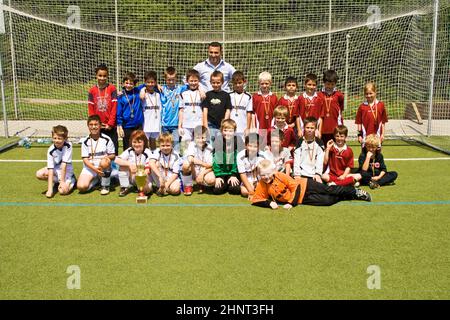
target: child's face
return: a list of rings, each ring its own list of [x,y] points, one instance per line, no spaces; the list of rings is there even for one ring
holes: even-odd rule
[[[93,120],[88,123],[88,127],[91,135],[98,135],[100,132],[101,125],[99,121]]]
[[[272,82],[268,80],[263,80],[259,82],[261,92],[263,93],[267,93],[271,90],[270,89]]]
[[[207,139],[206,133],[201,135],[196,135],[194,138],[195,143],[198,148],[202,148],[206,145]]]
[[[279,137],[278,136],[275,136],[271,137],[271,149],[279,150],[281,145],[281,142]]]
[[[235,132],[233,128],[223,128],[221,132],[223,136],[226,140],[229,140],[233,138]]]
[[[106,85],[108,78],[108,71],[104,70],[98,70],[98,72],[96,74],[96,79],[99,86],[103,86]]]
[[[282,116],[283,115],[279,115],[275,117],[275,123],[277,127],[284,127],[286,124],[286,117]]]
[[[249,142],[246,146],[246,148],[250,156],[255,156],[257,154],[258,150],[258,143],[253,142]]]
[[[123,87],[124,87],[126,91],[132,91],[134,89],[135,85],[133,81],[131,80],[126,80],[123,85]]]
[[[61,149],[63,147],[65,140],[66,139],[62,136],[54,133],[52,136],[53,143],[56,148]]]
[[[223,81],[221,77],[211,77],[211,85],[214,91],[218,92],[219,90],[220,92],[223,82]]]
[[[367,151],[373,153],[371,154],[375,154],[378,148],[378,146],[368,145],[366,145],[366,149]]]
[[[199,86],[199,78],[198,78],[194,76],[190,76],[188,80],[188,84],[190,89],[193,90],[197,90]]]
[[[367,89],[365,92],[365,97],[367,101],[367,102],[372,103],[373,103],[376,97],[376,92],[375,92],[371,89]]]
[[[304,130],[305,138],[310,139],[314,138],[315,134],[316,127],[315,123],[311,122],[305,125]]]
[[[238,80],[233,82],[233,90],[238,93],[242,93],[244,90],[244,89],[246,82],[243,80]]]
[[[177,75],[175,74],[166,74],[165,77],[166,85],[171,88],[172,88],[176,85],[177,79]]]
[[[152,92],[154,91],[154,87],[155,87],[157,82],[156,81],[155,79],[149,79],[145,81],[145,84],[147,91]]]
[[[324,83],[325,90],[330,92],[333,91],[333,90],[336,86],[336,82],[334,82],[328,81]]]
[[[144,151],[144,141],[139,139],[133,139],[132,142],[132,146],[136,153],[137,154],[142,154]]]
[[[338,134],[334,135],[335,141],[337,146],[341,147],[345,145],[346,141],[346,135],[337,133]]]
[[[274,172],[272,171],[268,172],[260,172],[260,177],[263,182],[267,183],[271,183],[274,177]]]
[[[160,149],[162,153],[167,155],[171,153],[172,151],[172,143],[168,142],[163,142],[161,143],[160,144]]]
[[[297,84],[294,82],[288,82],[285,86],[285,90],[288,96],[294,96],[297,91]]]
[[[305,90],[308,95],[313,95],[316,91],[317,87],[317,83],[316,82],[312,80],[308,80],[305,84]]]

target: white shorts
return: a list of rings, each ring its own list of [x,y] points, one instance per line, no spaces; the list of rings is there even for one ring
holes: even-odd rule
[[[70,186],[71,189],[75,184],[76,180],[76,179],[74,174],[72,173],[74,172],[66,172],[65,179],[66,184]],[[53,175],[53,183],[57,183],[61,180],[61,170],[56,170],[56,174]]]
[[[182,137],[181,141],[193,141],[194,137],[194,128],[183,128],[184,132],[183,136]]]
[[[154,183],[158,189],[159,187],[160,189],[160,183],[159,179],[156,174],[152,172],[150,175],[150,182]],[[179,176],[174,182],[180,182]]]

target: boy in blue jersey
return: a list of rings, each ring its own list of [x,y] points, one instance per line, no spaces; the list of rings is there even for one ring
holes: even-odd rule
[[[117,112],[117,126],[118,134],[123,140],[123,151],[127,150],[129,146],[130,137],[133,131],[138,129],[142,129],[144,119],[143,110],[139,94],[140,91],[143,86],[136,87],[137,80],[135,75],[128,71],[123,78],[123,89],[122,93],[118,99]]]

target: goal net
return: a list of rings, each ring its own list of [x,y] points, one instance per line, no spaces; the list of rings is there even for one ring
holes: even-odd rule
[[[450,151],[450,40],[450,0],[440,0],[432,113],[430,113],[430,85],[431,79],[434,0],[378,0],[374,6],[373,1],[315,0],[304,1],[274,0],[263,2],[240,0],[207,1],[86,0],[1,0],[5,34],[1,34],[1,55],[4,78],[6,114],[9,134],[32,134],[36,137],[48,135],[53,124],[67,124],[71,137],[86,136],[87,91],[95,82],[94,68],[102,62],[109,66],[111,82],[121,89],[121,78],[126,71],[134,72],[142,82],[144,71],[153,70],[158,72],[160,82],[164,82],[163,71],[168,65],[177,68],[180,80],[185,72],[199,62],[207,58],[207,44],[213,40],[223,43],[225,60],[244,73],[248,80],[247,92],[258,91],[257,77],[260,72],[269,70],[274,80],[272,90],[281,96],[286,76],[297,76],[302,91],[304,75],[313,71],[320,77],[327,68],[336,69],[340,78],[337,86],[346,95],[345,123],[355,135],[354,120],[357,108],[364,101],[363,88],[366,81],[376,81],[378,88],[378,98],[386,103],[389,119],[387,126],[387,136],[414,138]]]

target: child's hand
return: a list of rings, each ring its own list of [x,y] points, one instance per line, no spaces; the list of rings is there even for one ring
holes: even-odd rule
[[[384,139],[384,135],[380,135],[380,142],[383,143]]]
[[[344,175],[342,175],[338,177],[338,180],[343,180],[347,177]]]
[[[246,128],[244,131],[244,136],[248,136],[248,135],[250,131],[251,130]]]
[[[334,142],[333,140],[329,140],[327,143],[327,150],[331,150],[332,146],[333,148]]]
[[[184,135],[184,129],[182,128],[178,128],[178,132],[180,137],[183,137]]]
[[[322,136],[321,131],[320,133],[317,129],[315,134],[318,139],[321,139]]]
[[[65,181],[61,181],[59,185],[58,190],[60,194],[67,194],[69,191],[69,186]]]
[[[227,183],[232,185],[233,186],[238,186],[239,184],[239,180],[235,177],[230,177],[227,182]]]
[[[122,127],[120,126],[118,126],[118,134],[120,138],[123,138],[124,136],[124,131]]]
[[[288,203],[289,204],[286,204],[282,207],[287,210],[293,209],[292,208],[293,206],[292,205]]]
[[[225,181],[221,178],[216,178],[215,185],[215,186],[217,189],[222,187],[222,185],[224,182]]]
[[[135,164],[130,164],[129,169],[132,174],[135,174],[137,172],[137,168]]]
[[[358,136],[358,141],[361,145],[363,143],[363,139],[362,136]]]
[[[201,100],[204,100],[206,97],[206,93],[200,88],[199,87],[199,92]]]
[[[371,158],[373,157],[373,153],[370,151],[368,151],[366,155],[366,157]]]
[[[322,179],[321,179],[320,175],[316,174],[313,179],[317,182],[319,183],[323,183]]]
[[[373,176],[371,180],[374,181],[379,181],[380,179],[380,177],[378,176],[374,176],[374,178]]]
[[[48,190],[45,195],[46,195],[47,198],[52,198],[53,196],[53,191],[52,190]]]
[[[298,138],[302,138],[303,136],[303,132],[302,131],[298,131],[297,135],[298,133]]]
[[[146,93],[146,89],[144,86],[140,91],[139,96],[141,100],[144,100],[145,98]]]
[[[157,88],[159,92],[163,92],[163,87],[159,84],[157,84],[156,87]]]
[[[278,204],[276,202],[272,201],[271,203],[270,201],[270,207],[274,210],[278,209]]]

